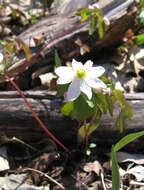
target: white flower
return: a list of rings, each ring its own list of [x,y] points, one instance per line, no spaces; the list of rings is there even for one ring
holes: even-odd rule
[[[3,55],[4,54],[0,53],[0,64],[3,60]]]
[[[97,78],[100,77],[105,71],[105,70],[102,66],[92,67],[93,63],[91,60],[87,61],[84,65],[80,62],[77,62],[77,61],[73,59],[72,62],[72,67],[61,66],[57,68],[56,68],[55,72],[59,77],[58,81],[57,79],[57,84],[61,84],[60,85],[64,84],[71,83],[68,88],[67,97],[67,101],[72,101],[79,97],[81,93],[82,92],[87,95],[88,99],[91,99],[92,97],[92,88],[96,89],[99,88],[106,88],[106,85],[99,79]]]

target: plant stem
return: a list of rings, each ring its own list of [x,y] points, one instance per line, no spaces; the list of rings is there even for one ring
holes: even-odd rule
[[[34,111],[24,95],[20,89],[14,81],[9,78],[9,76],[5,75],[4,77],[14,86],[21,96],[26,104],[30,110],[32,114],[36,120],[40,125],[44,131],[48,134],[48,136],[52,139],[62,148],[68,153],[71,154],[69,150],[53,135],[46,127],[37,115],[35,111]]]
[[[84,120],[84,124],[85,136],[85,151],[88,145],[88,135],[87,124],[86,120]]]
[[[81,122],[79,122],[77,128],[78,132],[79,131],[81,124]]]

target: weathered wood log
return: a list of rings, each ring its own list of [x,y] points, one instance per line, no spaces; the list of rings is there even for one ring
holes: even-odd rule
[[[14,136],[29,143],[32,143],[48,139],[48,135],[43,131],[37,122],[33,117],[31,113],[17,92],[0,92],[0,128],[1,134],[0,136],[4,134],[9,137],[13,137]],[[34,92],[32,91],[24,92],[24,93],[28,100],[31,105],[47,128],[63,143],[67,146],[71,145],[76,146],[77,140],[77,122],[70,119],[61,115],[60,111],[61,99],[55,99],[55,92],[39,91]],[[101,125],[92,136],[95,138],[97,143],[107,144],[111,144],[115,142],[120,138],[126,134],[139,131],[144,130],[144,94],[142,93],[136,94],[126,94],[126,98],[128,102],[132,107],[133,111],[133,115],[134,115],[130,124],[122,134],[119,133],[119,131],[113,131],[112,126],[116,118],[118,111],[116,110],[112,119],[109,115],[104,115],[101,121]]]
[[[40,38],[44,38],[47,45],[42,54],[42,56],[39,56],[34,62],[35,63],[37,62],[36,66],[37,68],[49,63],[53,63],[54,59],[54,49],[57,49],[62,60],[67,60],[75,57],[75,58],[80,56],[80,48],[75,42],[79,39],[90,48],[90,50],[94,49],[99,50],[106,47],[110,47],[119,43],[122,39],[127,29],[134,26],[135,11],[133,11],[134,4],[134,0],[109,0],[111,1],[104,0],[100,0],[98,3],[100,7],[103,11],[103,15],[108,17],[111,23],[109,30],[106,35],[101,41],[98,38],[97,30],[92,36],[88,35],[88,31],[90,22],[90,19],[82,24],[80,20],[81,18],[75,15],[75,11],[66,15],[53,15],[43,19],[34,25],[18,36],[22,40],[28,45],[29,45],[33,37]],[[17,56],[16,63],[8,69],[8,74],[13,76],[22,69],[26,62],[25,57],[23,53],[22,53]],[[31,59],[33,60],[36,55],[42,48],[46,44],[41,44],[40,46],[31,48],[32,55]],[[29,61],[32,63],[34,61]]]

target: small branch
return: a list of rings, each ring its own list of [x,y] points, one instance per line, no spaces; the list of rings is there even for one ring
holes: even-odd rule
[[[15,137],[11,137],[13,138],[9,139],[10,142],[14,142],[12,141],[18,142],[22,144],[35,151],[38,151],[38,149],[37,149],[34,147],[33,147],[30,145],[19,139]]]
[[[107,190],[104,182],[104,176],[102,172],[102,170],[100,173],[102,185],[104,190]]]
[[[65,187],[59,183],[51,177],[48,175],[38,170],[31,168],[27,168],[23,169],[23,172],[26,171],[33,171],[38,173],[44,176],[57,185],[62,189],[65,190]]]
[[[130,186],[131,185],[144,186],[144,183],[140,182],[138,182],[131,180],[130,182]]]

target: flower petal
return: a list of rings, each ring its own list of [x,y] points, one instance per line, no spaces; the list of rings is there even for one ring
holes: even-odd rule
[[[90,78],[97,78],[101,76],[105,71],[104,67],[100,66],[96,66],[98,67],[92,67],[87,74],[87,77]]]
[[[90,78],[92,79],[88,78],[86,78],[85,80],[87,84],[91,87],[95,89],[102,88],[106,88],[107,87],[105,83],[101,80],[97,78],[95,79]]]
[[[88,69],[88,70],[92,67],[93,63],[91,60],[89,60],[84,64],[84,68]]]
[[[80,90],[85,94],[86,94],[89,100],[92,98],[92,91],[91,86],[90,88],[84,80],[80,85]]]
[[[67,96],[67,101],[72,101],[79,97],[80,93],[80,86],[81,80],[79,80],[76,78],[75,78],[70,85],[68,89]]]
[[[75,69],[75,71],[80,69],[83,68],[83,64],[81,62],[77,62],[74,58],[72,61],[72,67],[74,71]]]
[[[69,83],[74,79],[72,78],[67,78],[59,77],[57,81],[57,84],[61,84],[60,85]]]
[[[57,75],[60,77],[67,78],[71,78],[69,77],[74,76],[74,73],[72,67],[62,66],[58,67],[55,69],[56,76]]]
[[[0,53],[0,64],[3,60],[3,55],[4,54]]]

